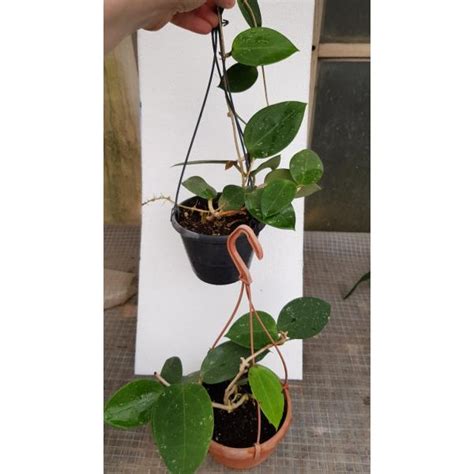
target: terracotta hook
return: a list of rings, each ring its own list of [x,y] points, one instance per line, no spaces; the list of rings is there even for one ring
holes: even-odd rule
[[[243,260],[236,247],[236,240],[242,235],[244,234],[258,259],[263,259],[263,250],[257,237],[251,228],[246,225],[239,225],[229,236],[227,240],[227,249],[239,273],[240,279],[244,284],[249,285],[251,284],[252,280],[249,269]]]

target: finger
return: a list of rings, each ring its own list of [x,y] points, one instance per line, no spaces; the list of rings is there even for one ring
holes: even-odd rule
[[[207,34],[211,32],[213,28],[212,24],[202,18],[198,16],[193,12],[187,12],[178,14],[173,18],[172,23],[178,26],[198,34]]]
[[[235,4],[235,0],[213,0],[213,3],[218,6],[224,8],[228,8],[226,9],[232,8]]]
[[[209,23],[210,23],[213,28],[217,27],[218,25],[218,17],[215,11],[211,7],[206,4],[201,7],[195,11],[197,16],[198,16]]]

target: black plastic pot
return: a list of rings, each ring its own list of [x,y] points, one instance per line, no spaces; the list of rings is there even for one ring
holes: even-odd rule
[[[174,228],[180,234],[189,259],[194,272],[199,279],[207,283],[217,285],[224,285],[233,283],[239,281],[239,274],[231,258],[228,253],[226,245],[228,236],[215,236],[200,234],[185,228],[178,223],[176,212],[172,216],[171,221]],[[250,267],[253,251],[245,237],[242,236],[238,238],[236,245],[239,252],[247,267]],[[257,236],[266,225],[253,218],[249,225]],[[192,198],[181,203],[184,205],[189,205],[189,201],[196,199]]]

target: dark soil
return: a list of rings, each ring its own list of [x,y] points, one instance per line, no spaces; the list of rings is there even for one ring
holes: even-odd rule
[[[251,399],[233,412],[229,413],[222,409],[214,408],[214,425],[213,440],[228,447],[241,448],[252,447],[255,443],[257,439],[258,424],[257,415],[257,406],[255,401]],[[213,401],[219,403],[223,403],[224,391],[230,382],[222,382],[224,383],[209,385],[203,384]],[[261,415],[261,431],[260,444],[274,436],[276,432],[275,428],[271,425],[263,413]],[[250,393],[250,387],[247,385],[240,387],[242,392],[246,393]],[[286,417],[286,400],[283,418],[280,427]]]
[[[255,225],[255,220],[246,210],[244,214],[237,214],[230,216],[226,216],[210,221],[204,218],[202,213],[186,209],[180,208],[177,220],[180,225],[187,229],[200,234],[208,235],[223,236],[228,235],[240,225],[245,224],[253,228]],[[208,207],[207,201],[197,196],[186,201],[186,206],[199,208],[207,211]],[[214,207],[218,208],[217,199],[214,202]]]

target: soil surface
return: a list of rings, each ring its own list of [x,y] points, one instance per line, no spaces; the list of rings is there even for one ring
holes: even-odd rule
[[[258,426],[257,413],[257,404],[252,398],[234,411],[229,413],[222,409],[214,408],[214,425],[213,440],[228,447],[241,448],[252,447],[255,443],[257,439],[257,430]],[[224,383],[209,385],[203,384],[213,401],[219,403],[223,403],[224,391],[230,382],[222,382]],[[263,413],[261,415],[261,431],[260,444],[274,436],[276,432],[275,428],[271,425]],[[245,385],[240,388],[243,393],[250,393],[250,387]],[[280,427],[286,417],[286,400],[283,418]]]
[[[245,210],[245,213],[226,216],[210,221],[204,218],[202,213],[186,209],[180,208],[177,220],[180,225],[187,229],[200,234],[208,235],[223,236],[228,235],[240,225],[245,224],[254,228],[256,223],[254,218]],[[194,197],[186,201],[184,205],[191,207],[195,207],[199,209],[208,210],[208,204],[206,200],[198,197]],[[215,208],[218,208],[217,199],[213,203]]]

